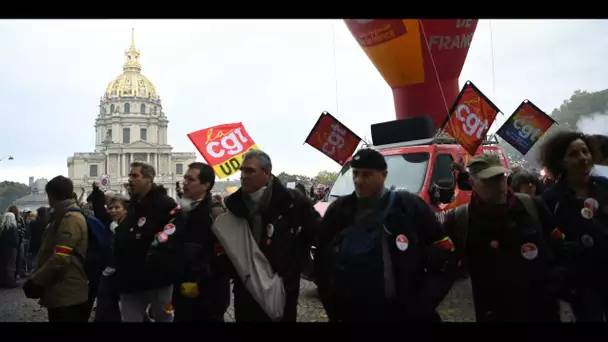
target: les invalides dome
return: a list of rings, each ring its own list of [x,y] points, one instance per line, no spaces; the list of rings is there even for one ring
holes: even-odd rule
[[[101,181],[108,189],[126,194],[123,184],[127,182],[131,162],[144,161],[154,166],[156,172],[155,183],[161,184],[167,189],[169,194],[175,197],[175,181],[182,181],[183,175],[188,165],[196,160],[196,154],[191,152],[172,152],[172,146],[168,144],[167,130],[169,121],[162,108],[160,97],[154,84],[141,73],[140,51],[135,48],[134,32],[132,32],[130,45],[124,54],[123,73],[109,83],[99,103],[99,111],[95,119],[95,152],[80,152],[67,159],[68,175],[74,183],[75,191],[80,192],[79,188],[84,188],[85,192],[90,194],[92,181]]]
[[[109,84],[103,97],[103,101],[108,101],[126,98],[129,99],[136,98],[144,100],[148,100],[152,103],[160,103],[160,99],[155,86],[148,78],[141,74],[140,53],[135,47],[134,38],[134,31],[132,31],[131,44],[125,52],[125,61],[123,65],[123,73],[111,82]]]

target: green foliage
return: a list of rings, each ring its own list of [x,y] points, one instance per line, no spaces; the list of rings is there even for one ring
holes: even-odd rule
[[[525,157],[506,142],[501,142],[501,146],[511,162],[518,160],[522,160],[532,166],[538,167],[537,159],[539,146],[541,146],[546,137],[557,131],[565,129],[577,129],[576,124],[580,119],[591,115],[595,113],[605,113],[608,109],[608,89],[596,92],[589,92],[581,90],[576,90],[570,98],[563,101],[559,108],[555,108],[550,114],[557,123],[552,126],[549,130],[532,148]]]
[[[332,185],[335,181],[337,178],[339,173],[337,172],[333,172],[325,170],[323,170],[319,172],[315,178],[315,182],[318,183],[326,185]]]
[[[284,184],[291,182],[301,183],[305,185],[310,183],[313,181],[310,177],[302,175],[298,175],[294,174],[293,175],[285,173],[286,172],[282,172],[276,176]]]
[[[9,206],[16,200],[30,193],[30,188],[26,185],[21,183],[4,181],[0,183],[0,213],[4,213]]]

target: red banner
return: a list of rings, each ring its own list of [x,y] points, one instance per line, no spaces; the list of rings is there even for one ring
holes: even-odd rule
[[[342,166],[346,161],[355,151],[361,140],[360,138],[330,114],[326,112],[323,112],[308,136],[305,142],[329,157]]]
[[[211,127],[187,134],[188,137],[209,165],[213,167],[216,174],[219,178],[224,178],[232,175],[239,171],[243,156],[249,149],[259,149],[255,143],[248,134],[241,122]]]
[[[455,101],[446,120],[442,126],[447,133],[457,140],[460,144],[469,154],[474,155],[477,150],[485,138],[486,134],[500,110],[471,82],[467,81]]]

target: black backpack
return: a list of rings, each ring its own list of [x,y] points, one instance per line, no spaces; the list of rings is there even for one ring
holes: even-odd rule
[[[364,307],[381,304],[387,299],[395,296],[395,284],[391,258],[389,254],[387,238],[389,234],[384,222],[398,194],[390,190],[388,203],[382,215],[370,215],[343,230],[333,240],[329,252],[332,268],[331,286],[334,298],[344,306],[351,307],[355,303],[359,303]]]

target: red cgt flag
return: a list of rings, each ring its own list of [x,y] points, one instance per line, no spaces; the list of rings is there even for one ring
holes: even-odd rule
[[[342,166],[346,161],[354,152],[358,146],[361,140],[358,136],[327,112],[323,112],[306,139],[305,142],[329,157]]]
[[[471,155],[474,155],[486,136],[487,132],[491,126],[500,110],[471,82],[467,81],[459,94],[446,119],[442,126],[447,133],[458,141],[461,146]]]

